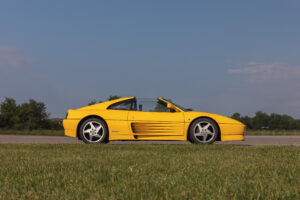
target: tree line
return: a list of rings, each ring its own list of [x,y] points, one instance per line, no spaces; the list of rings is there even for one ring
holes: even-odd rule
[[[117,99],[122,98],[120,96],[116,95],[110,95],[107,100],[108,100],[108,101]],[[91,102],[87,105],[93,105],[98,103],[102,103],[104,101],[100,100],[96,101],[98,100],[94,100],[90,101]]]
[[[241,116],[241,114],[239,113],[234,113],[231,117],[243,123],[247,126],[247,129],[256,129],[256,130],[260,129],[281,130],[291,130],[300,129],[300,121],[299,119],[295,119],[292,117],[288,115],[282,114],[284,115],[274,113],[268,114],[264,112],[260,111],[259,111],[257,112],[256,112],[254,117],[245,116]]]
[[[63,128],[59,122],[53,121],[49,119],[49,113],[47,113],[45,104],[42,102],[38,102],[32,99],[25,103],[17,105],[16,101],[12,98],[7,98],[7,96],[0,106],[0,128],[15,129],[25,129],[29,130],[40,129],[58,129]]]
[[[45,104],[42,102],[38,102],[32,99],[27,102],[18,105],[13,98],[6,98],[0,105],[0,128],[15,129],[25,129],[29,130],[40,129],[61,129],[62,127],[61,123],[50,119],[50,114],[47,112]],[[297,129],[300,130],[300,120],[292,117],[288,115],[283,115],[274,113],[270,114],[271,115],[261,111],[256,112],[254,117],[243,116],[239,113],[234,113],[231,117],[245,124],[248,129],[261,129],[280,130],[284,129],[289,130]],[[117,99],[122,97],[115,95],[110,95],[107,100],[112,100]],[[102,101],[93,100],[87,105],[92,105]]]
[[[48,129],[63,129],[62,125],[60,121],[50,119],[50,114],[47,112],[45,104],[42,102],[38,102],[32,99],[22,104],[17,104],[15,99],[6,97],[4,101],[0,105],[0,128],[11,129],[25,130]],[[108,100],[112,100],[117,99],[122,97],[116,95],[112,95],[108,97]],[[88,105],[96,104],[101,101],[92,100]]]

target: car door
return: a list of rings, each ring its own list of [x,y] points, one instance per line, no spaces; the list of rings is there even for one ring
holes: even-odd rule
[[[123,101],[119,102],[118,102],[109,106],[106,111],[100,114],[104,115],[109,128],[109,135],[110,139],[132,139],[132,135],[130,130],[128,126],[128,114],[132,104],[132,99],[131,99]]]
[[[168,108],[166,103],[158,99],[136,99],[136,108],[128,113],[128,122],[131,129],[133,135],[162,135],[166,136],[170,135],[183,135],[184,129],[184,117],[183,112],[170,112]]]

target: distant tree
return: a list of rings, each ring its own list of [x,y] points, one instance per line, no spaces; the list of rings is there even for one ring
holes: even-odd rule
[[[243,123],[245,124],[247,128],[252,129],[253,129],[253,121],[251,117],[245,116],[241,118]]]
[[[295,129],[296,125],[295,126],[295,121],[291,116],[285,115],[281,115],[281,118],[280,129]]]
[[[45,129],[49,129],[54,130],[63,129],[62,123],[61,120],[52,119],[48,119],[50,120],[47,120],[44,127]]]
[[[173,103],[172,99],[166,99],[168,102]]]
[[[241,115],[240,113],[235,113],[230,117],[234,119],[242,122]]]
[[[6,97],[4,101],[2,102],[0,107],[1,117],[1,122],[0,126],[3,127],[7,128],[11,128],[14,126],[15,122],[17,119],[18,108],[17,107],[16,102],[14,99]]]
[[[243,123],[248,127],[246,128],[252,129],[253,127],[252,120],[253,119],[247,116],[243,116],[245,117],[241,116],[241,114],[239,113],[235,113],[230,117],[237,120]]]
[[[91,106],[89,105],[93,105],[97,103],[96,100],[93,100],[87,105]]]
[[[261,111],[257,111],[254,117],[242,116],[238,113],[234,113],[231,117],[235,119],[240,121],[246,125],[248,129],[263,129],[267,128],[271,130],[275,130],[277,129],[282,130],[284,129],[289,130],[296,129],[300,130],[300,120],[297,120],[290,116],[286,115],[282,115],[274,113],[272,113],[269,115]]]
[[[300,131],[300,120],[296,120],[296,129],[299,129]]]
[[[268,114],[265,113],[261,111],[257,111],[253,119],[253,128],[256,129],[260,129],[264,127],[268,127],[269,129],[269,123],[270,119],[268,115]]]
[[[100,103],[104,102],[102,101],[101,100],[97,102],[96,100],[93,100],[88,104],[89,106],[92,105],[99,103]]]
[[[118,99],[121,98],[120,96],[116,95],[110,95],[108,99],[109,101],[112,100]]]
[[[280,126],[281,120],[281,115],[273,113],[270,115],[270,120],[269,125],[270,129],[280,129],[280,128],[281,124]]]
[[[122,98],[120,96],[116,95],[110,95],[107,100],[108,100],[108,101],[117,99]],[[92,105],[99,103],[100,103],[104,102],[102,101],[101,100],[97,102],[96,100],[93,100],[88,104],[89,106]]]
[[[48,119],[49,115],[46,111],[46,107],[44,103],[35,101],[31,99],[28,103],[24,103],[19,105],[17,105],[15,100],[11,98],[5,98],[5,100],[1,103],[0,107],[1,115],[1,122],[0,126],[3,128],[29,129],[30,130],[41,128],[47,128],[48,126]]]
[[[48,122],[47,122],[49,115],[46,111],[46,107],[44,103],[35,101],[36,100],[31,99],[28,103],[24,103],[18,106],[18,114],[17,112],[18,119],[16,122],[15,127],[18,128],[25,128],[30,130],[42,128],[46,126],[47,126]]]
[[[5,122],[4,124],[4,120],[0,112],[0,128],[4,126]]]

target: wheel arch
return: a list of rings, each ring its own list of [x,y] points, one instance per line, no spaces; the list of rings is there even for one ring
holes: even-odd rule
[[[202,118],[206,118],[211,120],[215,122],[217,126],[218,130],[218,135],[216,139],[216,141],[221,141],[221,132],[219,124],[212,118],[207,116],[199,116],[201,117],[197,117],[190,122],[187,132],[187,140],[190,141],[189,134],[191,126],[194,122],[195,121]]]
[[[79,134],[80,128],[83,122],[88,119],[91,118],[96,118],[101,120],[105,123],[108,133],[109,136],[109,128],[106,121],[101,117],[97,115],[89,115],[81,119],[77,126],[76,135],[78,139],[80,139]]]

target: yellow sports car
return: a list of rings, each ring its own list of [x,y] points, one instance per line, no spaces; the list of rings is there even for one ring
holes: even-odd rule
[[[225,141],[236,140],[244,140],[244,135],[245,125],[233,119],[219,115],[208,113],[191,111],[191,109],[185,109],[163,98],[151,99],[143,99],[132,97],[127,97],[120,99],[104,102],[74,110],[69,110],[66,118],[63,122],[66,136],[77,137],[86,143],[105,143],[112,140],[179,140],[184,141],[188,140],[193,143],[202,144],[211,144],[217,140]]]

